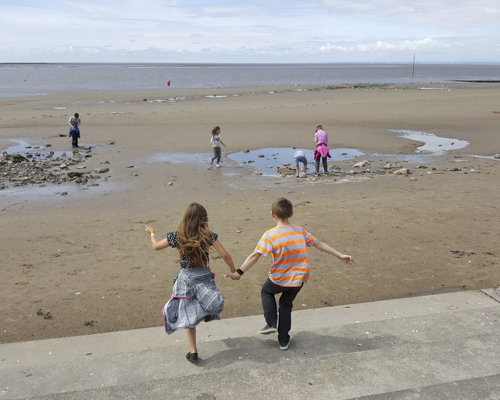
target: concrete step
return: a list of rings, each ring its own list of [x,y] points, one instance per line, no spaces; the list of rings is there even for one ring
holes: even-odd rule
[[[167,337],[162,328],[154,328],[94,335],[0,345],[0,399],[32,398],[37,399],[254,399],[351,399],[355,398],[378,399],[426,398],[431,399],[500,399],[500,304],[494,290],[462,292],[293,312],[292,342],[288,351],[280,351],[276,334],[260,335],[256,332],[265,324],[262,316],[236,318],[201,324],[198,332],[200,360],[196,366],[184,360],[189,347],[183,331]]]

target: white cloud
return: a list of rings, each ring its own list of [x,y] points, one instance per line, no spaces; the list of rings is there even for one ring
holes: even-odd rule
[[[277,0],[272,2],[261,0],[246,1],[216,0],[119,0],[100,1],[94,0],[41,2],[34,0],[1,0],[0,8],[0,62],[31,61],[128,61],[205,62],[207,52],[220,62],[309,62],[322,62],[343,57],[342,61],[376,61],[383,54],[391,61],[408,60],[408,54],[416,52],[429,61],[500,61],[500,54],[496,50],[500,42],[500,34],[497,21],[500,17],[500,4],[491,0],[452,0],[402,2],[398,0]]]

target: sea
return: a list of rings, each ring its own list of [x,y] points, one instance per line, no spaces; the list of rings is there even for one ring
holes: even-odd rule
[[[342,63],[320,64],[169,64],[125,63],[45,64],[7,64],[0,64],[0,97],[39,96],[59,91],[86,90],[162,89],[167,88],[222,88],[226,87],[320,85],[391,84],[403,84],[448,83],[462,81],[500,83],[500,64],[372,64],[368,63],[346,64]]]

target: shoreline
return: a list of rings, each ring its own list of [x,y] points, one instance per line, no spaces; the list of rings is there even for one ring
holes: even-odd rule
[[[4,150],[9,139],[26,139],[29,145],[50,143],[52,151],[71,153],[71,141],[66,136],[69,116],[78,111],[82,119],[80,145],[92,147],[85,161],[69,166],[69,171],[91,172],[105,166],[97,188],[73,181],[43,188],[44,194],[16,195],[12,188],[0,190],[0,215],[4,229],[0,233],[1,270],[0,297],[1,343],[162,326],[161,309],[170,295],[171,284],[179,269],[174,251],[153,252],[143,225],[152,225],[161,237],[174,230],[187,204],[196,200],[207,208],[211,225],[238,266],[250,254],[263,232],[271,228],[270,207],[274,198],[288,197],[294,205],[293,221],[341,252],[352,255],[357,265],[351,268],[324,254],[311,249],[311,279],[296,299],[296,309],[309,309],[435,293],[452,289],[469,290],[500,286],[498,275],[498,180],[500,161],[478,157],[499,154],[500,86],[457,84],[442,90],[418,90],[419,85],[393,88],[287,91],[274,88],[217,90],[211,89],[65,92],[37,98],[0,99],[0,148]],[[320,123],[326,128],[331,148],[359,149],[370,154],[371,168],[379,168],[391,153],[403,158],[414,155],[419,142],[398,137],[390,129],[418,131],[469,142],[467,147],[449,151],[419,168],[420,162],[408,162],[409,175],[356,175],[346,182],[342,176],[321,177],[317,181],[259,176],[227,159],[227,153],[278,147],[314,149],[314,127]],[[227,269],[221,259],[213,259],[210,266],[217,274],[216,284],[227,299],[222,318],[261,314],[259,290],[269,271],[269,260],[261,261],[237,283],[222,278]],[[225,144],[222,168],[209,168],[210,132],[218,124]],[[168,95],[194,98],[170,103],[141,101]],[[363,157],[331,163],[349,171]],[[187,161],[175,162],[172,155],[191,154]],[[224,98],[204,98],[215,93],[228,95]],[[60,196],[61,186],[69,195]]]

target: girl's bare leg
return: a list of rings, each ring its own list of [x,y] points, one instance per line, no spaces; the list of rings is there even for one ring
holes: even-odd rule
[[[187,336],[190,347],[190,353],[198,353],[198,351],[196,345],[196,328],[187,328],[186,331]]]

